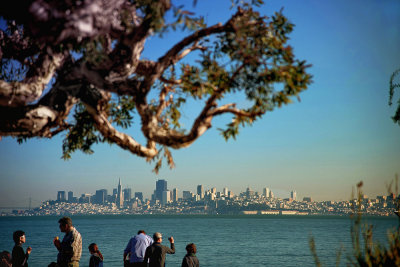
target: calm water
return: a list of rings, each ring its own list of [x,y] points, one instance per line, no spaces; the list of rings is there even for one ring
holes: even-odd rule
[[[180,266],[182,259],[185,254],[185,245],[191,242],[195,243],[199,249],[197,254],[201,266],[235,266],[239,267],[248,266],[315,266],[308,244],[309,236],[313,235],[316,241],[318,254],[326,266],[335,266],[336,252],[341,246],[348,249],[351,245],[350,234],[350,221],[349,217],[288,216],[153,216],[72,216],[73,223],[82,235],[83,241],[83,249],[80,267],[88,266],[89,258],[88,245],[93,242],[97,243],[105,259],[105,266],[122,266],[122,259],[123,251],[130,237],[140,229],[144,229],[151,234],[156,231],[163,233],[164,237],[173,235],[175,239],[176,255],[167,255],[167,267]],[[31,246],[33,250],[29,259],[29,267],[44,267],[56,259],[57,251],[52,243],[53,237],[58,236],[63,237],[63,233],[59,233],[58,222],[59,217],[0,217],[0,250],[12,250],[13,245],[12,238],[13,231],[20,229],[26,232],[27,241],[24,247]],[[382,242],[386,240],[387,230],[397,226],[397,218],[386,218],[377,217],[365,219],[375,226],[374,237]],[[347,250],[342,257],[341,266],[345,266]],[[165,237],[164,245],[169,244]]]

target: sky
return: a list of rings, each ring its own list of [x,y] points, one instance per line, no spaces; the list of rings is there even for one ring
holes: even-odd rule
[[[283,7],[283,12],[295,26],[289,41],[297,58],[306,60],[312,67],[308,70],[313,76],[313,83],[308,90],[300,94],[301,100],[268,113],[250,127],[243,128],[236,140],[224,141],[217,128],[229,122],[230,117],[223,117],[215,121],[212,128],[188,148],[173,151],[176,167],[171,170],[165,164],[158,175],[152,172],[154,165],[121,149],[115,145],[101,144],[94,147],[95,153],[90,156],[77,151],[68,162],[61,159],[63,133],[52,139],[32,139],[22,145],[9,137],[3,137],[0,143],[0,207],[28,207],[30,199],[33,207],[39,206],[42,201],[56,199],[57,191],[73,191],[76,197],[84,193],[94,194],[96,190],[104,188],[112,192],[121,178],[122,188],[129,187],[134,192],[143,192],[145,198],[150,198],[158,178],[167,180],[169,189],[196,191],[197,185],[201,184],[207,190],[215,186],[219,192],[226,187],[237,195],[248,187],[261,193],[264,187],[269,187],[277,197],[287,198],[292,190],[296,190],[298,199],[308,196],[317,201],[350,199],[352,190],[359,181],[364,181],[363,191],[369,198],[387,194],[387,186],[400,171],[400,126],[393,123],[394,106],[388,106],[390,76],[400,65],[400,1],[394,0],[377,1],[365,0],[346,1],[342,0],[321,1],[317,0],[269,0],[258,10],[263,14],[269,16]],[[187,9],[203,15],[208,25],[226,21],[232,13],[229,0],[202,0],[194,7],[188,4]],[[174,33],[162,40],[152,37],[146,45],[143,57],[154,59],[161,55],[185,35]],[[187,105],[183,113],[184,119],[191,115],[191,106]],[[395,103],[400,97],[400,89],[395,95]],[[177,3],[191,3],[183,0]]]

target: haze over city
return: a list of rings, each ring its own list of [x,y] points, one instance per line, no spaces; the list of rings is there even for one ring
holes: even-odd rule
[[[61,159],[63,133],[51,139],[32,139],[21,145],[14,139],[4,136],[0,141],[0,206],[9,207],[27,206],[30,198],[34,207],[47,199],[55,199],[57,191],[73,191],[76,196],[103,188],[110,190],[115,188],[120,177],[123,187],[131,187],[133,192],[143,192],[147,199],[153,192],[156,180],[167,179],[169,188],[194,191],[200,183],[206,188],[216,187],[220,192],[225,186],[237,194],[249,187],[260,193],[265,186],[271,188],[277,197],[287,198],[292,190],[296,190],[299,199],[307,195],[317,201],[350,199],[352,189],[360,180],[364,181],[364,193],[371,197],[387,194],[386,186],[400,171],[400,127],[391,120],[396,108],[388,106],[389,77],[400,65],[400,30],[400,1],[387,1],[281,1],[267,1],[259,10],[268,17],[283,7],[283,13],[296,25],[289,41],[297,57],[312,65],[309,71],[313,76],[313,83],[306,92],[300,94],[301,100],[273,111],[250,127],[243,128],[236,140],[225,141],[217,129],[230,121],[228,116],[216,120],[210,130],[190,147],[172,152],[177,166],[171,171],[165,163],[158,175],[152,172],[155,162],[149,163],[114,145],[103,144],[94,146],[94,154],[88,155],[76,151],[68,162]],[[194,7],[188,3],[187,9],[203,14],[208,25],[226,21],[231,13],[229,0],[221,1],[202,0]],[[155,59],[185,35],[173,32],[161,41],[154,37],[146,44],[144,53],[147,58]],[[182,113],[183,121],[189,123],[195,104],[187,103]],[[140,125],[135,122],[132,132],[139,132]],[[395,101],[399,98],[400,92],[396,92]],[[185,4],[191,1],[177,1]]]

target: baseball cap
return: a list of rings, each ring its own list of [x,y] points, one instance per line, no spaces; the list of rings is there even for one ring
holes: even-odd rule
[[[155,232],[153,235],[153,239],[156,240],[160,238],[162,238],[162,234],[158,232]]]

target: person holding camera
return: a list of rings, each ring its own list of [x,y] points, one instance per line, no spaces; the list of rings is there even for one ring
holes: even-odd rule
[[[146,249],[144,260],[144,262],[149,262],[149,267],[164,267],[165,265],[166,254],[174,254],[175,252],[174,239],[173,237],[169,237],[168,239],[170,243],[170,248],[161,244],[162,242],[162,234],[158,232],[157,232],[153,234],[153,237],[154,243]]]

